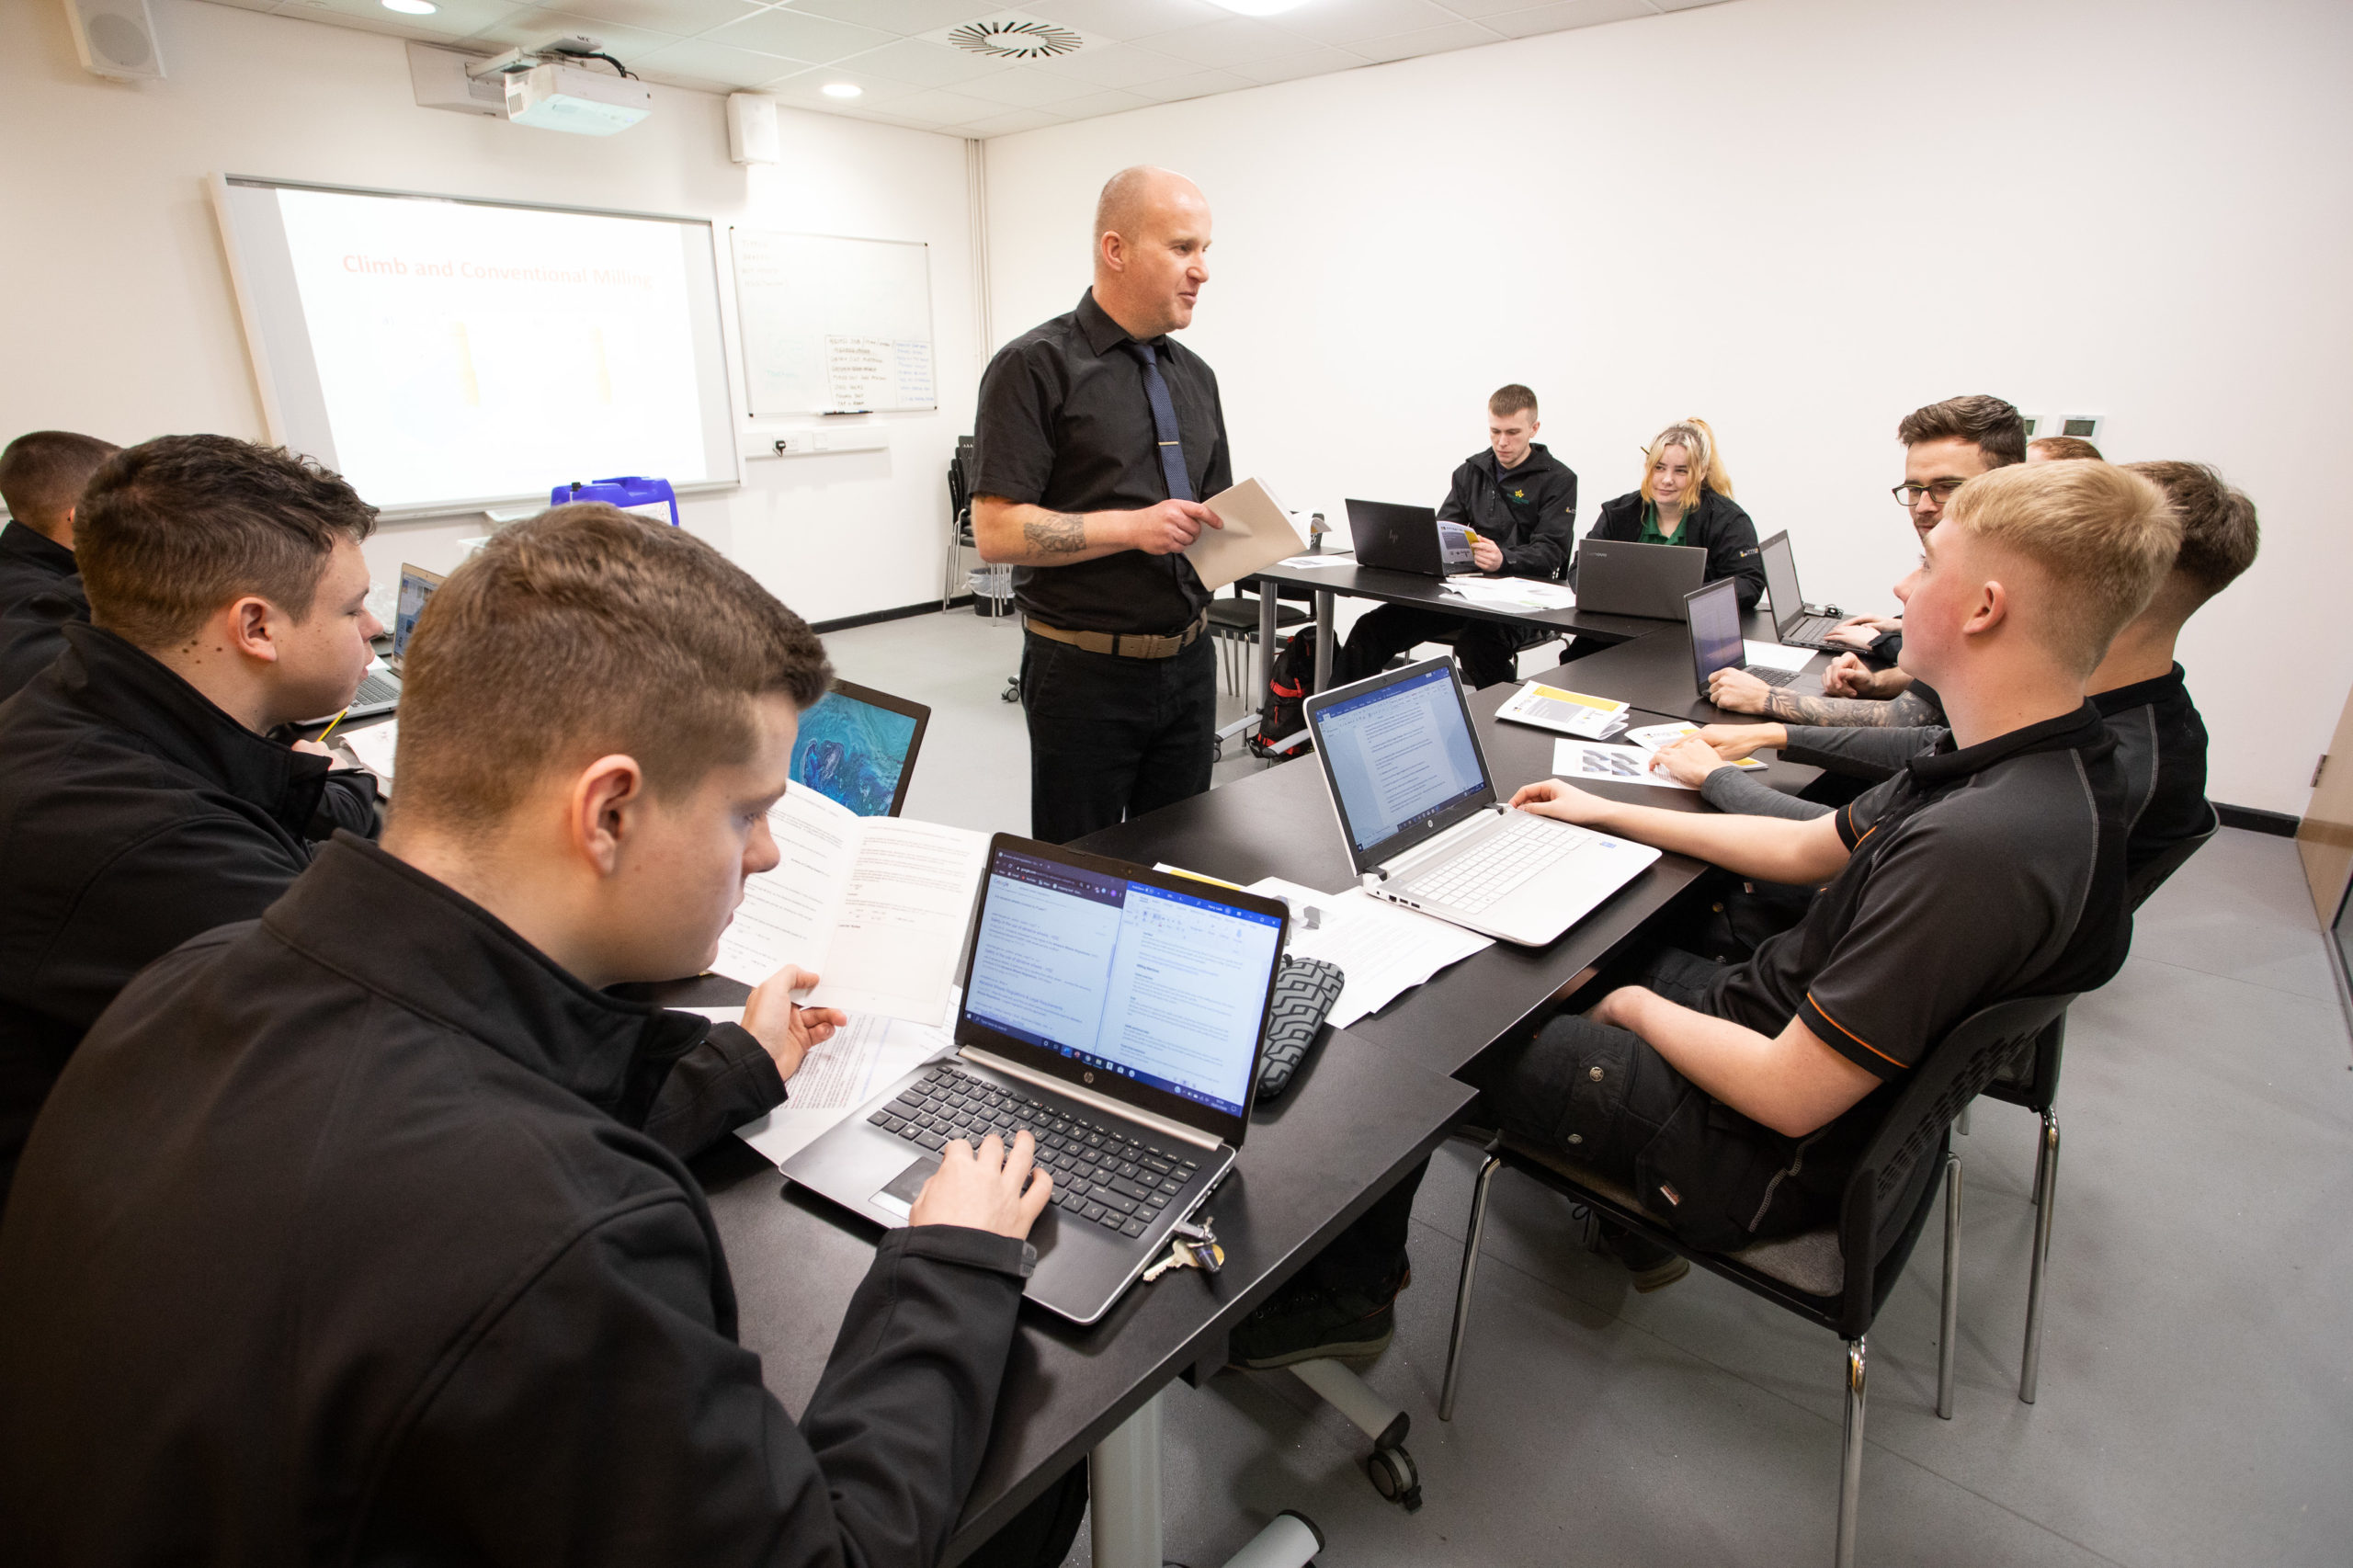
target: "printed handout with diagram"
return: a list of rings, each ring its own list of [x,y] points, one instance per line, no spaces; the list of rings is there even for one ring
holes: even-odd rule
[[[1643,747],[1563,739],[1556,742],[1552,771],[1556,777],[1572,781],[1586,780],[1643,785],[1677,790],[1691,789],[1655,768],[1656,752]]]
[[[1594,739],[1601,739],[1624,723],[1631,706],[1623,701],[1592,696],[1530,681],[1497,710],[1497,718],[1561,733]]]
[[[742,904],[722,939],[713,971],[755,986],[788,962],[822,977],[803,1003],[939,1027],[947,1018],[958,964],[989,840],[978,832],[895,818],[860,816],[796,782],[768,812],[768,823],[782,858],[775,869],[749,878]]]

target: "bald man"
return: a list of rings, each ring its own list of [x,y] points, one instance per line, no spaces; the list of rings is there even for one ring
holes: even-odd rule
[[[1026,628],[1019,684],[1032,747],[1032,835],[1063,844],[1210,788],[1217,690],[1206,625],[1211,595],[1181,551],[1217,519],[1200,503],[1233,483],[1216,379],[1205,362],[1165,335],[1189,324],[1208,268],[1211,214],[1193,182],[1166,170],[1137,166],[1116,174],[1101,191],[1094,225],[1093,285],[1074,311],[1040,324],[1004,347],[983,375],[977,416],[972,530],[984,560],[1013,564],[1015,595]]]

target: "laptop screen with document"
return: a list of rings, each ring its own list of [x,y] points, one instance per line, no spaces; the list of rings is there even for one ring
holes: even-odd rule
[[[1450,662],[1438,657],[1309,700],[1316,744],[1357,867],[1360,872],[1493,802],[1495,796]]]
[[[1039,1066],[1050,1060],[1056,1075],[1196,1125],[1233,1124],[1235,1143],[1254,1090],[1258,1049],[1287,925],[1280,903],[1164,875],[1145,879],[1140,869],[1001,835],[994,845],[973,936],[958,1039]]]

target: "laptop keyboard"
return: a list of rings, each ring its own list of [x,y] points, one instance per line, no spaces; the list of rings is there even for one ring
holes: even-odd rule
[[[369,672],[355,692],[353,706],[372,705],[397,701],[401,689],[398,682],[381,672]]]
[[[932,1153],[958,1136],[974,1144],[993,1131],[1009,1143],[1015,1133],[1027,1128],[1037,1142],[1037,1163],[1051,1171],[1055,1186],[1054,1203],[1067,1213],[1132,1239],[1141,1235],[1199,1171],[1195,1158],[1132,1137],[1124,1127],[1090,1119],[942,1063],[868,1118],[870,1123]]]
[[[1573,852],[1594,842],[1586,834],[1563,830],[1558,823],[1522,814],[1504,831],[1494,834],[1472,850],[1426,877],[1415,879],[1411,885],[1415,895],[1430,902],[1442,902],[1467,913],[1476,913],[1489,906]]]
[[[1745,673],[1770,686],[1779,687],[1789,685],[1800,672],[1751,665],[1744,666]]]
[[[1837,619],[1827,617],[1807,617],[1779,635],[1780,641],[1790,646],[1819,645],[1824,637],[1840,623]]]

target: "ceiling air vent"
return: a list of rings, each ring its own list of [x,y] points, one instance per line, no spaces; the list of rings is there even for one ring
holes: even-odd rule
[[[1095,44],[1097,40],[1071,28],[1017,12],[1007,11],[961,23],[924,35],[926,40],[953,47],[983,58],[1012,63],[1039,61],[1073,54]]]

